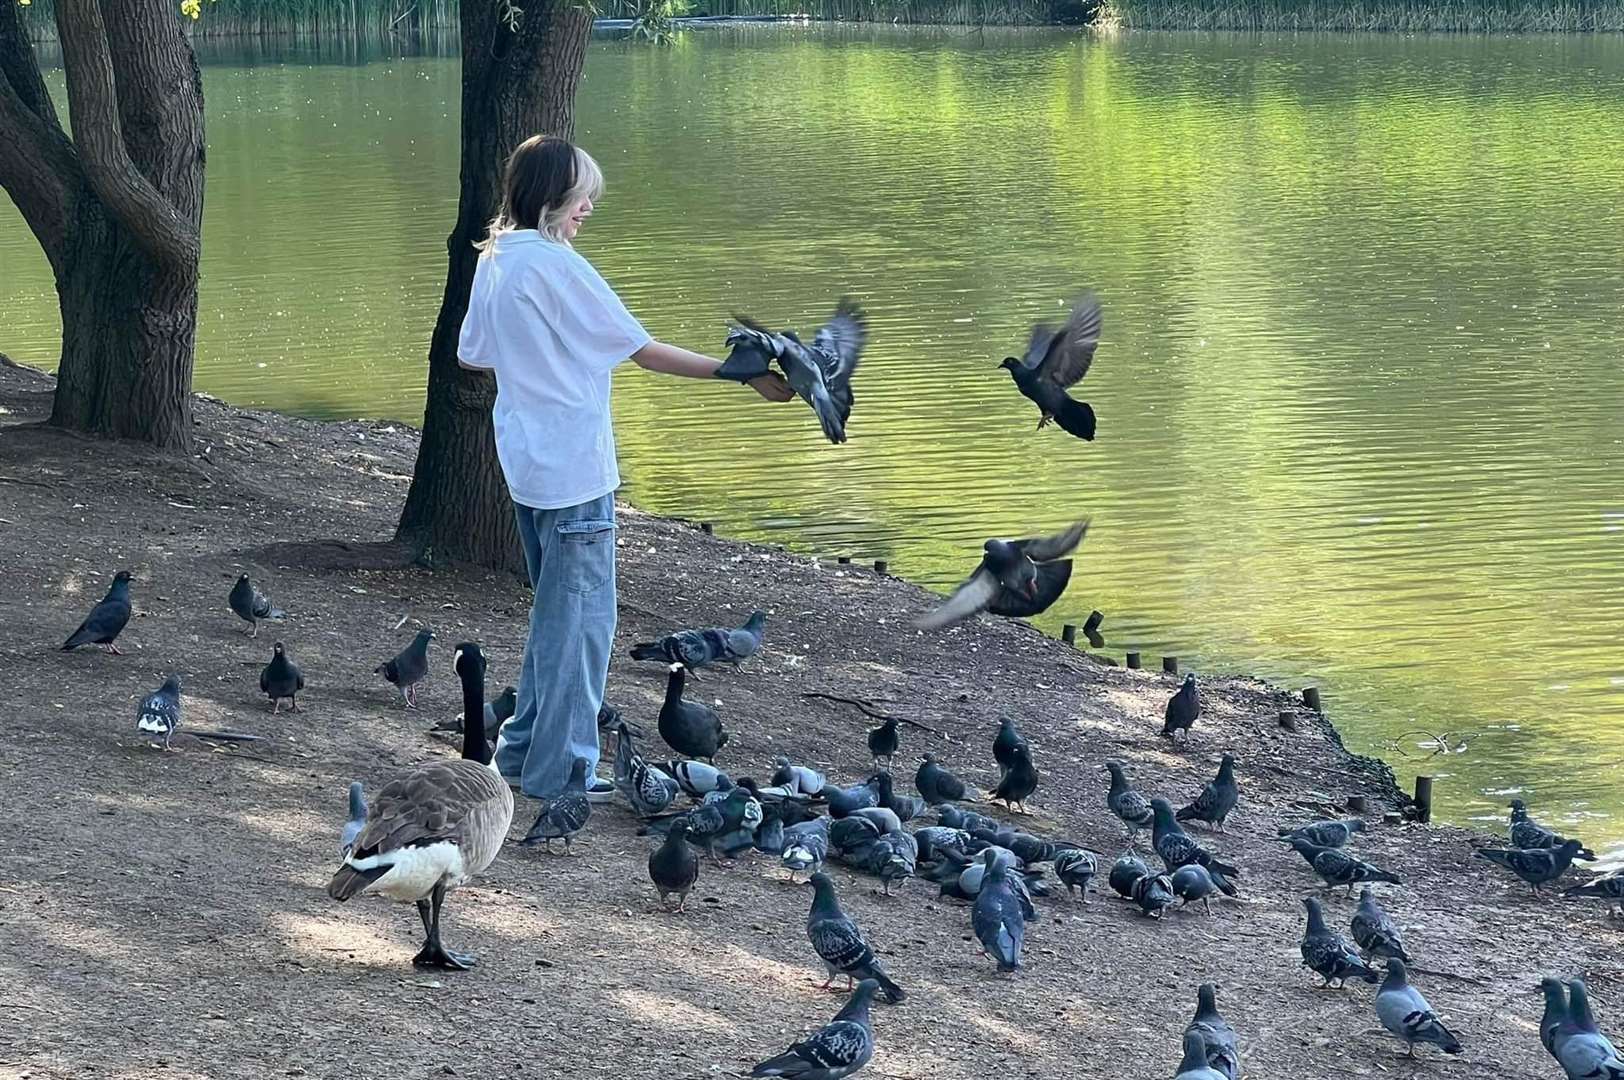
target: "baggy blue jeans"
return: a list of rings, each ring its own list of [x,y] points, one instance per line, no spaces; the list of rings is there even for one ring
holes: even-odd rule
[[[515,714],[501,728],[495,762],[505,778],[518,781],[524,795],[550,800],[565,789],[575,759],[587,760],[589,785],[600,754],[596,718],[604,696],[617,615],[613,493],[573,507],[545,510],[514,504],[534,600],[518,686]]]

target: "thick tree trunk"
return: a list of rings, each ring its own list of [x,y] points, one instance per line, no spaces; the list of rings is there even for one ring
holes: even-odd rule
[[[428,387],[422,441],[397,535],[429,562],[462,561],[516,571],[524,569],[511,504],[496,457],[491,412],[496,388],[492,376],[460,368],[456,356],[457,339],[466,313],[477,256],[474,247],[498,209],[502,164],[518,143],[538,132],[568,137],[573,134],[573,104],[593,20],[588,8],[554,0],[526,2],[516,31],[503,20],[503,0],[465,0],[461,7],[463,62],[461,172],[458,220],[448,240],[449,265],[445,291],[430,347]]]

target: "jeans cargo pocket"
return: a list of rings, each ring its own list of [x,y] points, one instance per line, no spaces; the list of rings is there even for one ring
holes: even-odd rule
[[[591,519],[558,522],[557,527],[561,565],[565,587],[575,594],[589,595],[601,589],[613,579],[615,554],[615,523],[611,520]]]

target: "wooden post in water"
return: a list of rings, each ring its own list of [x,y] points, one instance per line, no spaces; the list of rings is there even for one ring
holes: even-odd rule
[[[1422,824],[1430,823],[1432,816],[1433,792],[1433,777],[1427,776],[1417,776],[1415,783],[1415,789],[1414,800],[1417,806],[1418,814],[1418,819]]]
[[[1142,661],[1141,654],[1136,651],[1131,652],[1127,652],[1125,656],[1125,664],[1128,669],[1139,670],[1142,666]]]
[[[1103,621],[1103,613],[1098,610],[1093,610],[1083,624],[1083,628],[1085,635],[1096,632]]]
[[[707,521],[700,523],[700,528],[703,533],[709,535],[713,535],[713,524]]]
[[[1179,670],[1179,665],[1178,658],[1174,656],[1163,656],[1162,661],[1162,669],[1164,673],[1173,674],[1177,674]]]
[[[876,560],[874,563],[874,570],[877,574],[884,575],[888,574],[888,564],[886,560]]]
[[[1067,644],[1075,647],[1076,643],[1077,627],[1075,624],[1064,624],[1062,628],[1062,640]]]
[[[1317,713],[1322,713],[1321,701],[1318,686],[1308,686],[1303,689],[1302,694],[1303,700],[1305,705]]]
[[[837,556],[837,563],[840,565],[851,565],[851,557],[846,555]]]

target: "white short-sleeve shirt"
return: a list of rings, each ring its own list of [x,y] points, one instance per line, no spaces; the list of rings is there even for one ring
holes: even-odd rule
[[[613,368],[652,339],[589,262],[569,245],[548,240],[535,230],[516,230],[499,234],[477,265],[467,314],[461,328],[457,353],[464,364],[494,371],[498,388],[493,414],[497,452],[513,500],[540,510],[570,507],[615,491],[620,484],[610,410],[610,376]]]

